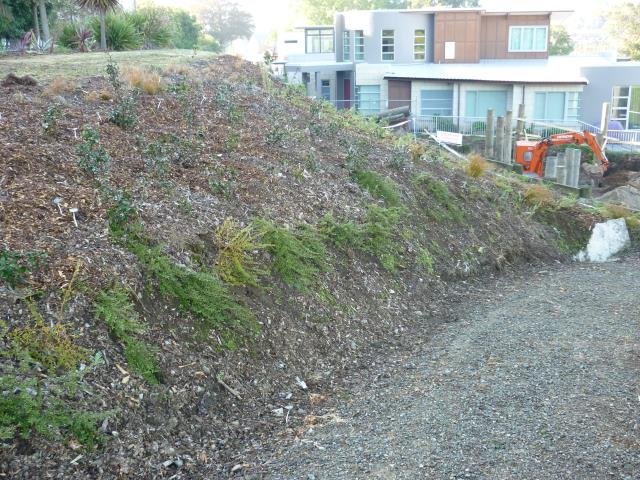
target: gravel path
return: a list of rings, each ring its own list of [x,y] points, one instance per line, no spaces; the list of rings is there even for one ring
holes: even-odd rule
[[[632,257],[616,263],[565,266],[513,281],[504,281],[489,290],[471,292],[478,300],[466,303],[459,314],[461,321],[447,325],[430,340],[400,359],[392,358],[369,383],[364,383],[328,414],[312,420],[300,440],[279,450],[274,458],[264,465],[272,479],[595,479],[640,479],[640,258]]]

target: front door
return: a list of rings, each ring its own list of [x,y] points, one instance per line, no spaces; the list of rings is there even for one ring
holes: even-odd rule
[[[388,89],[389,109],[407,106],[411,109],[411,82],[403,80],[388,80]]]
[[[343,84],[343,98],[344,96],[343,108],[347,109],[351,108],[351,84],[350,79],[346,78],[345,77]]]

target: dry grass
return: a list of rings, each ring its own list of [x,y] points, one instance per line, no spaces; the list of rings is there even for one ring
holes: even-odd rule
[[[628,208],[622,205],[608,203],[602,206],[599,210],[604,217],[608,219],[617,219],[621,218],[625,219],[628,229],[636,229],[640,228],[640,217]]]
[[[426,147],[421,143],[412,143],[408,148],[411,159],[414,163],[419,161],[423,158],[426,153]]]
[[[85,95],[85,100],[89,102],[108,101],[113,100],[114,96],[113,92],[106,88],[99,91],[95,90],[91,91]]]
[[[479,178],[486,173],[490,166],[488,162],[481,155],[477,154],[473,154],[469,156],[469,161],[465,167],[465,171],[470,177],[475,178]]]
[[[55,76],[52,80],[43,91],[43,95],[50,97],[60,95],[64,93],[68,93],[73,91],[77,88],[75,82],[71,79],[65,76]]]
[[[161,79],[159,74],[140,67],[128,66],[122,70],[122,77],[128,84],[146,94],[151,95],[155,95],[161,90],[162,84]]]
[[[174,63],[167,65],[164,69],[165,74],[172,74],[187,75],[193,71],[188,65]]]
[[[537,184],[528,188],[524,193],[524,200],[528,203],[535,206],[548,207],[554,206],[556,203],[555,195],[549,188],[541,184]]]

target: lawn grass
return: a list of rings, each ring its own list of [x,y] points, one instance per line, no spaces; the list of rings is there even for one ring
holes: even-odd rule
[[[194,56],[193,50],[165,49],[161,50],[144,50],[113,52],[100,52],[42,55],[16,55],[0,56],[0,78],[4,78],[9,73],[13,73],[19,76],[30,75],[40,82],[45,82],[57,76],[62,76],[79,78],[87,76],[104,74],[109,54],[115,62],[123,65],[129,63],[134,64],[139,67],[165,67],[172,64],[188,64],[194,61],[211,58],[217,54],[212,52],[200,51]]]

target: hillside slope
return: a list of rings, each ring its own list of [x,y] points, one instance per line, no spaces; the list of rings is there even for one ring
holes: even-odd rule
[[[584,241],[595,219],[542,188],[531,189],[512,174],[487,173],[476,178],[437,148],[396,137],[354,115],[305,98],[295,87],[279,84],[257,67],[230,56],[166,70],[159,77],[134,69],[110,68],[110,76],[32,86],[12,84],[0,87],[0,221],[0,306],[5,354],[2,359],[1,472],[13,478],[71,477],[184,478],[225,478],[234,466],[241,472],[244,459],[261,451],[261,435],[299,425],[344,371],[367,362],[371,348],[399,348],[395,339],[412,331],[427,335],[433,325],[449,320],[449,305],[465,293],[464,280],[531,263],[560,260]]]

